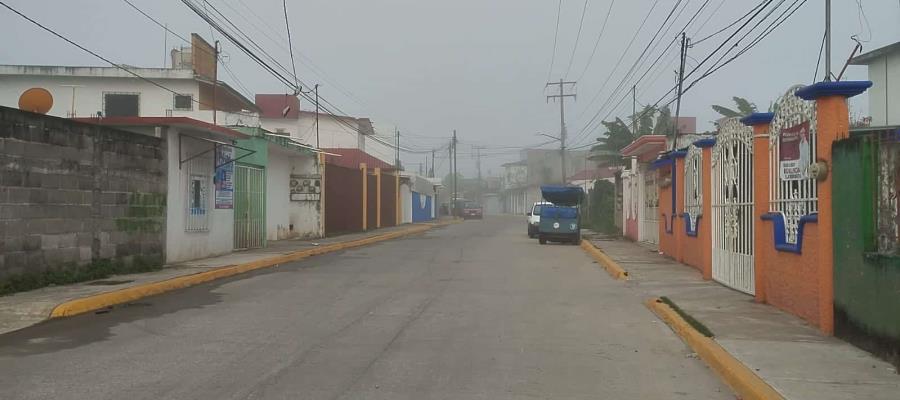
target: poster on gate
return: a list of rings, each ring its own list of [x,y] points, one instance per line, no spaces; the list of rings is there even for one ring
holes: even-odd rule
[[[215,171],[215,209],[233,209],[234,203],[234,183],[233,179],[234,169],[234,148],[226,146],[217,146],[215,159],[218,166]]]
[[[779,135],[779,173],[780,179],[784,181],[801,180],[807,178],[807,170],[810,164],[811,151],[809,121],[787,128],[782,129]]]

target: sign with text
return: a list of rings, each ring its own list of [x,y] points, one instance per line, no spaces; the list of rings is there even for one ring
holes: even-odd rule
[[[794,180],[800,180],[808,178],[807,171],[810,164],[811,151],[809,121],[783,129],[779,134],[779,175],[781,180],[789,181]]]
[[[234,183],[233,179],[234,171],[234,148],[227,146],[217,146],[215,161],[219,167],[216,168],[215,175],[215,209],[233,209],[234,205]]]

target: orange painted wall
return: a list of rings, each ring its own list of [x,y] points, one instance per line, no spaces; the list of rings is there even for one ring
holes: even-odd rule
[[[818,222],[805,224],[801,254],[774,250],[772,222],[759,220],[756,253],[757,299],[799,316],[820,328],[823,333],[832,334],[834,325],[833,306],[833,246],[831,210],[832,206],[831,174],[818,184],[819,209]],[[849,116],[845,97],[831,96],[817,99],[817,159],[831,165],[831,146],[834,141],[849,136]],[[763,192],[765,199],[763,203],[757,202],[757,213],[768,211],[768,173],[756,175],[757,190]],[[768,142],[762,141],[759,145],[765,144],[765,149],[754,149],[755,158],[765,153],[765,164],[768,169]]]
[[[684,177],[685,161],[684,157],[677,157],[675,160],[675,177],[676,184],[671,187],[675,192],[675,209],[674,214],[671,209],[666,209],[664,212],[667,218],[667,222],[671,224],[672,236],[674,236],[675,246],[674,258],[683,263],[685,250],[684,246],[686,234],[684,221],[681,216],[684,211]],[[674,219],[670,218],[674,215]]]
[[[768,134],[769,124],[761,124],[753,126],[753,136],[754,194],[754,251],[754,270],[756,286],[755,295],[756,302],[766,303],[767,268],[770,252],[774,251],[774,242],[771,223],[762,220],[762,216],[769,211],[769,188],[768,184],[770,167],[769,160],[769,143]]]
[[[666,232],[666,227],[670,222],[671,209],[672,205],[671,199],[672,189],[672,185],[670,184],[665,187],[660,186],[658,190],[659,198],[659,222],[658,226],[659,232],[659,243],[658,248],[660,252],[675,259],[677,245],[674,234]],[[658,182],[670,181],[672,168],[671,166],[666,166],[658,169]]]

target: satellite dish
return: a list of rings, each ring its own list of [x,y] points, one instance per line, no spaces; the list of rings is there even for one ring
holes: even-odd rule
[[[43,88],[29,88],[20,95],[18,105],[21,110],[42,114],[46,114],[52,107],[53,103],[53,98],[50,92]]]

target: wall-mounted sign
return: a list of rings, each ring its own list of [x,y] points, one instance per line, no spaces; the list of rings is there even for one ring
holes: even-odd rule
[[[234,148],[227,146],[217,146],[215,161],[216,165],[220,165],[215,172],[215,209],[233,209],[234,203],[234,183],[233,179],[234,171]]]
[[[810,159],[812,152],[810,141],[810,136],[809,121],[783,129],[779,134],[779,175],[782,180],[800,180],[808,178],[807,169],[810,164]]]
[[[321,194],[321,177],[318,175],[290,175],[290,201],[319,201]]]

